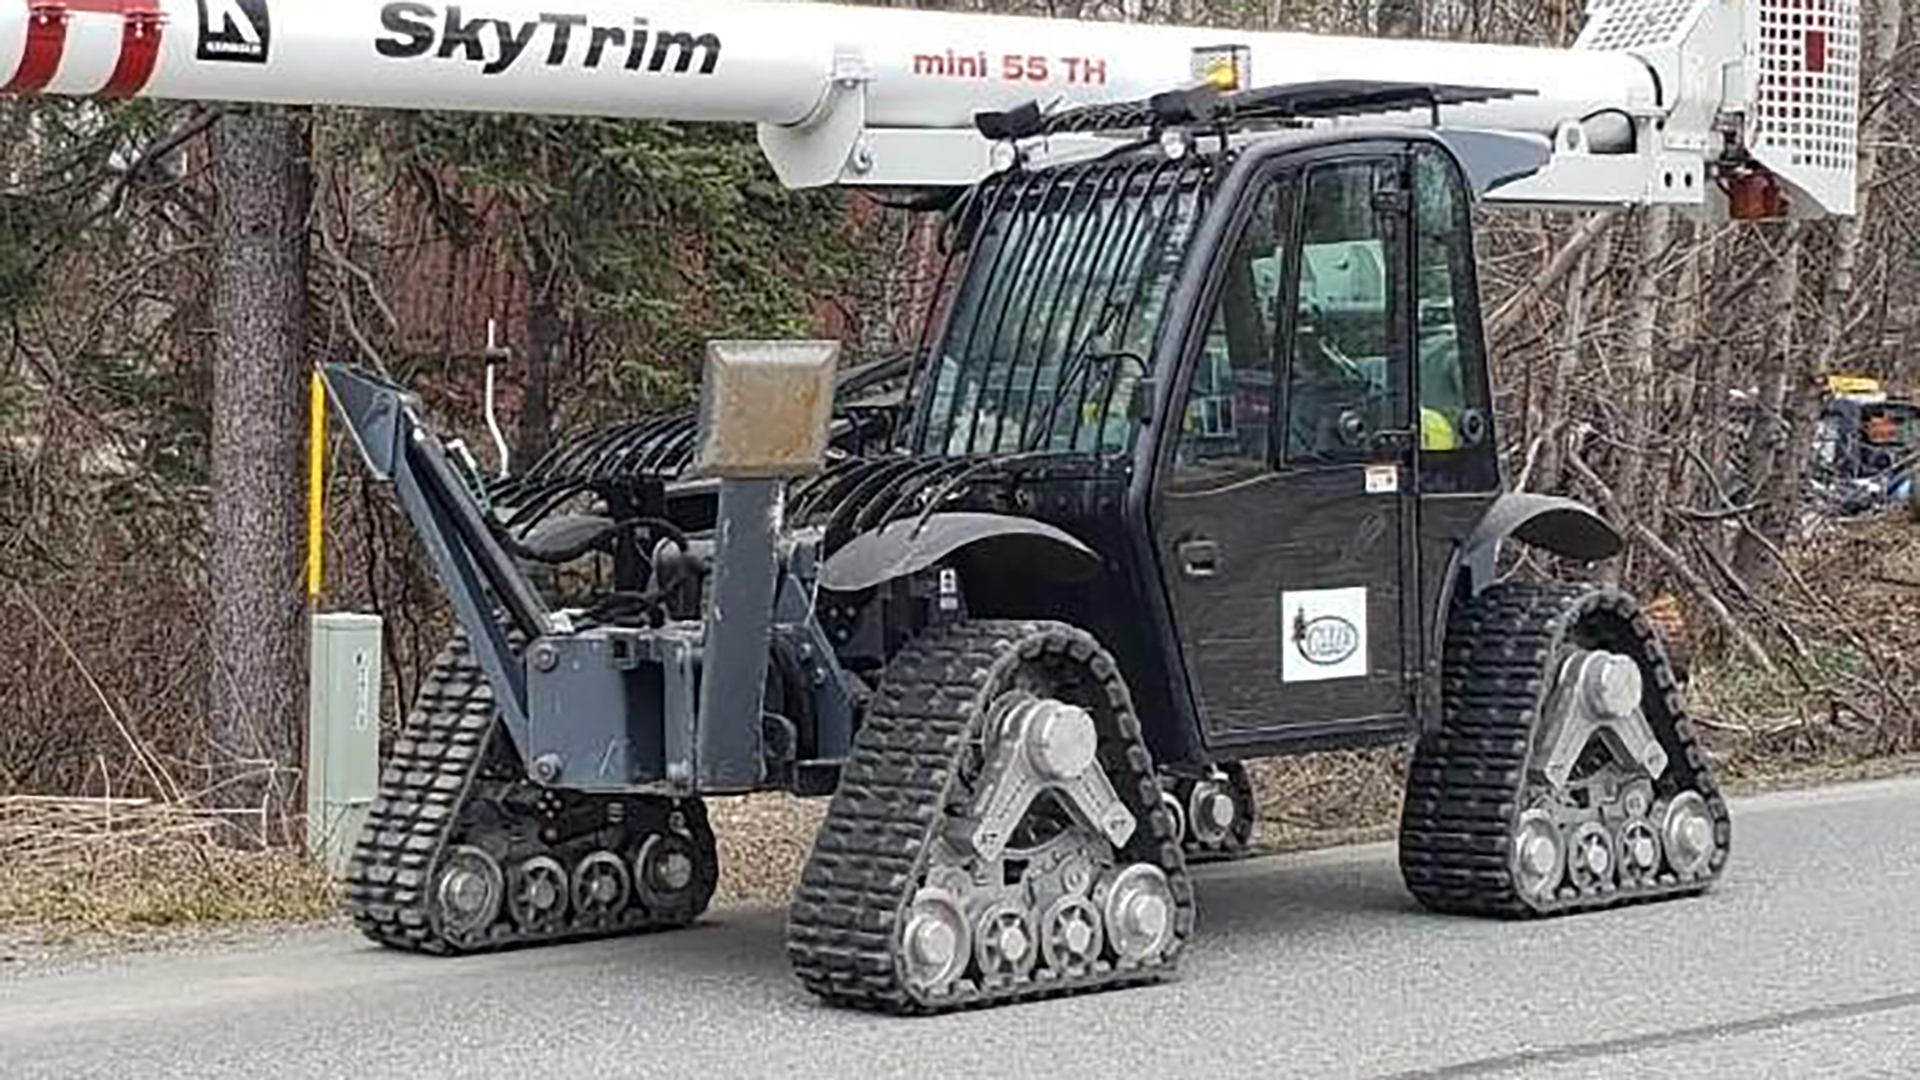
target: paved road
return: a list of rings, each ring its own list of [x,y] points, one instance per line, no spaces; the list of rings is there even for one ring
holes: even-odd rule
[[[208,951],[124,957],[0,976],[0,1078],[311,1077],[731,1077],[937,1078],[952,1077],[1898,1077],[1920,1076],[1920,779],[1759,798],[1736,806],[1737,857],[1721,888],[1701,899],[1527,925],[1426,916],[1401,891],[1390,847],[1379,845],[1212,868],[1201,879],[1203,933],[1182,981],[1168,986],[927,1020],[888,1020],[818,1007],[785,973],[779,911],[724,912],[702,928],[678,934],[443,962],[376,951],[342,930],[308,932]]]

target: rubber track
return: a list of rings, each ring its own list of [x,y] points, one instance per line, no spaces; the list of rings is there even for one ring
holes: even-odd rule
[[[864,721],[792,903],[787,947],[794,972],[809,990],[834,1003],[894,1013],[938,1012],[1156,981],[1172,977],[1194,923],[1193,891],[1131,700],[1116,663],[1089,634],[1060,624],[1036,622],[969,622],[933,632],[905,648],[888,670]],[[1150,860],[1167,873],[1178,908],[1175,941],[1161,958],[1144,966],[1102,963],[1081,978],[1061,978],[1043,967],[1021,982],[980,987],[964,977],[939,998],[923,998],[902,981],[896,962],[901,917],[924,878],[930,848],[955,797],[958,768],[988,701],[1024,661],[1069,661],[1089,679],[1084,692],[1104,697],[1110,721],[1103,721],[1101,762],[1141,826],[1120,856],[1123,865]]]
[[[1405,884],[1423,905],[1443,912],[1522,917],[1583,911],[1704,891],[1724,869],[1732,833],[1727,808],[1683,705],[1672,667],[1655,631],[1627,595],[1609,586],[1506,584],[1456,608],[1449,625],[1443,668],[1443,722],[1439,731],[1421,740],[1411,769],[1400,834],[1400,861]],[[1511,831],[1529,804],[1528,769],[1538,719],[1558,660],[1574,645],[1574,634],[1604,636],[1603,647],[1633,655],[1651,674],[1648,718],[1671,760],[1667,773],[1656,782],[1656,799],[1664,801],[1685,790],[1698,790],[1714,818],[1718,850],[1707,872],[1682,880],[1667,869],[1644,887],[1607,883],[1576,893],[1564,887],[1548,900],[1528,900],[1515,889],[1510,874]]]
[[[569,908],[568,921],[538,935],[520,931],[503,915],[479,938],[452,942],[442,935],[429,910],[428,891],[435,865],[451,842],[475,842],[471,836],[497,817],[471,813],[474,791],[492,782],[483,768],[492,755],[509,756],[511,751],[489,746],[499,727],[491,686],[462,636],[455,636],[439,656],[423,684],[383,773],[380,791],[356,845],[347,878],[347,901],[354,923],[368,938],[390,947],[437,954],[462,953],[684,926],[700,913],[676,912],[660,917],[633,900],[619,913],[581,921]],[[678,805],[694,836],[712,837],[701,803],[694,799]],[[717,865],[702,867],[706,897],[717,879]]]

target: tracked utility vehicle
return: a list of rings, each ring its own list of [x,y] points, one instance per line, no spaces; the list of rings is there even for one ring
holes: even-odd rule
[[[833,800],[792,903],[788,953],[802,984],[830,1001],[891,1011],[933,1011],[1158,980],[1175,971],[1197,925],[1190,862],[1245,849],[1254,815],[1245,761],[1312,750],[1413,743],[1399,854],[1407,886],[1430,909],[1483,915],[1548,916],[1701,892],[1726,865],[1730,822],[1659,639],[1618,588],[1502,580],[1501,546],[1514,539],[1580,563],[1620,550],[1615,528],[1573,501],[1505,493],[1472,239],[1475,200],[1550,206],[1665,204],[1734,217],[1849,213],[1859,32],[1853,4],[1620,0],[1597,8],[1574,51],[1327,39],[745,3],[645,6],[653,27],[687,27],[664,61],[633,42],[634,13],[604,3],[564,19],[500,0],[494,23],[442,26],[432,4],[166,3],[120,38],[78,35],[89,49],[164,26],[166,46],[116,87],[171,96],[750,120],[784,180],[921,187],[945,205],[949,276],[923,348],[902,362],[836,374],[832,345],[720,343],[711,348],[699,413],[641,420],[573,440],[507,482],[486,483],[450,455],[404,390],[342,366],[326,375],[372,473],[394,485],[461,622],[414,704],[350,873],[352,912],[368,936],[398,947],[450,954],[685,925],[703,913],[720,873],[704,799],[773,789]],[[0,48],[25,39],[22,79],[71,91],[43,23],[0,14]],[[253,42],[252,61],[178,40]],[[529,573],[591,560],[605,575],[555,574]],[[57,5],[66,26],[110,18]]]

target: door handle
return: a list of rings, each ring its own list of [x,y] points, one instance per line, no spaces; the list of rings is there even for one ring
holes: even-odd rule
[[[1220,548],[1217,543],[1207,540],[1190,540],[1177,544],[1176,551],[1182,573],[1189,578],[1202,579],[1214,577],[1220,570]]]
[[[1368,448],[1375,456],[1390,457],[1398,461],[1402,461],[1411,456],[1417,441],[1418,432],[1411,429],[1392,429],[1374,432],[1368,440]]]

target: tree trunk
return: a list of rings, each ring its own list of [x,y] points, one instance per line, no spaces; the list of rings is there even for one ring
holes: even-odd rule
[[[1380,37],[1401,38],[1418,38],[1424,33],[1424,0],[1379,0],[1376,16],[1376,32]]]
[[[1543,391],[1536,437],[1544,440],[1538,473],[1528,488],[1542,492],[1555,492],[1562,488],[1563,454],[1567,439],[1566,421],[1571,412],[1568,401],[1572,380],[1579,364],[1594,254],[1589,245],[1576,259],[1568,277],[1566,312],[1562,340],[1556,352],[1552,375]]]
[[[1777,540],[1786,536],[1799,503],[1798,472],[1787,459],[1797,433],[1794,422],[1800,397],[1799,383],[1809,369],[1807,358],[1797,346],[1801,237],[1798,223],[1784,225],[1780,239],[1783,250],[1775,272],[1772,306],[1776,321],[1759,387],[1760,395],[1750,432],[1743,476],[1749,501],[1759,505],[1757,527],[1764,534]],[[1745,581],[1756,584],[1765,567],[1765,546],[1744,533],[1735,545],[1734,572]]]
[[[301,440],[307,357],[307,230],[311,192],[309,120],[277,109],[226,116],[213,130],[219,202],[216,233],[210,581],[212,617],[208,736],[224,776],[220,802],[229,807],[263,810],[263,839],[272,840],[296,812],[304,711]]]
[[[1666,407],[1671,418],[1666,467],[1656,476],[1658,503],[1670,516],[1673,507],[1695,507],[1697,472],[1686,450],[1700,445],[1699,418],[1700,388],[1707,345],[1704,332],[1705,312],[1701,289],[1710,271],[1711,245],[1701,243],[1701,230],[1695,225],[1682,225],[1684,241],[1696,244],[1682,263],[1676,303],[1668,337],[1670,354],[1677,350],[1681,361],[1667,383]],[[1663,530],[1662,537],[1671,539],[1668,531]]]
[[[1651,499],[1649,461],[1654,452],[1654,442],[1661,429],[1661,407],[1664,397],[1656,355],[1656,337],[1662,306],[1659,272],[1672,234],[1672,210],[1666,206],[1649,207],[1641,223],[1635,283],[1631,303],[1628,353],[1629,377],[1627,409],[1628,429],[1622,433],[1627,443],[1618,486],[1626,511],[1656,534],[1662,534],[1665,507]]]
[[[1875,109],[1864,126],[1857,175],[1861,196],[1856,216],[1833,222],[1831,263],[1824,281],[1811,346],[1799,363],[1789,365],[1786,424],[1771,494],[1763,503],[1758,531],[1777,548],[1784,548],[1790,540],[1799,509],[1827,376],[1839,371],[1847,312],[1854,295],[1862,231],[1861,217],[1869,210],[1878,170],[1879,152],[1888,108]],[[1870,35],[1874,66],[1868,70],[1888,73],[1899,52],[1903,15],[1903,0],[1881,0],[1875,32]],[[1777,570],[1770,559],[1760,558],[1766,546],[1743,534],[1737,553],[1736,571],[1756,586],[1764,586]],[[1797,244],[1791,275],[1798,278]],[[1793,293],[1786,293],[1790,313]]]
[[[1859,266],[1864,217],[1870,210],[1878,177],[1880,152],[1891,107],[1884,101],[1868,115],[1861,133],[1857,178],[1860,192],[1856,215],[1835,222],[1833,263],[1823,294],[1813,348],[1814,378],[1821,379],[1838,370],[1847,309],[1854,295]],[[1870,77],[1878,75],[1884,85],[1892,87],[1891,69],[1900,52],[1905,0],[1879,0],[1877,18],[1869,35],[1871,62],[1867,70]]]
[[[557,264],[544,240],[530,226],[527,231],[527,283],[528,341],[521,416],[515,457],[516,469],[531,466],[548,452],[552,438],[551,374],[557,354],[561,351],[566,329],[558,298]]]

